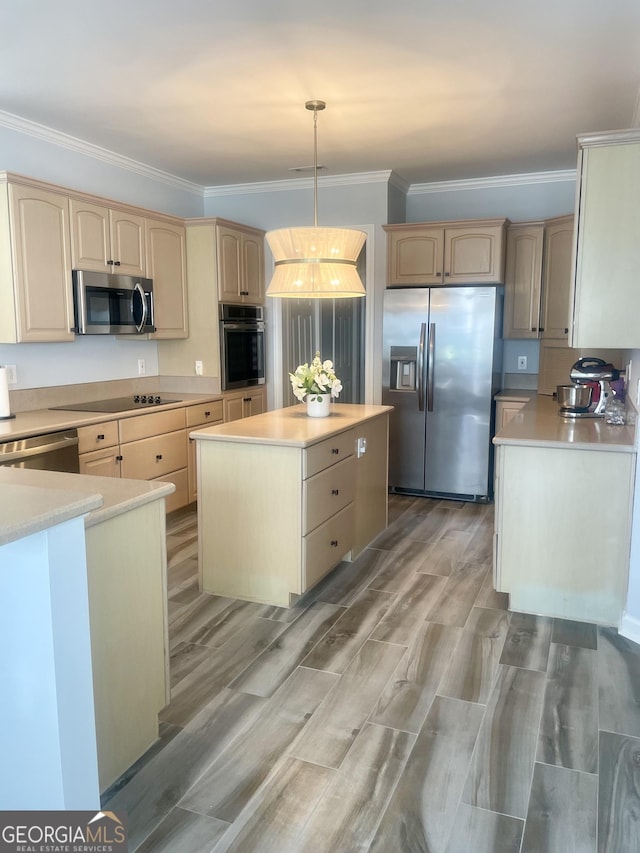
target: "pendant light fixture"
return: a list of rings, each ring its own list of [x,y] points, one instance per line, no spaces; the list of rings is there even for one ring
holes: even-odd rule
[[[305,102],[305,108],[314,112],[314,227],[291,227],[268,232],[266,237],[275,261],[274,273],[266,293],[267,296],[285,298],[342,298],[364,296],[365,290],[356,268],[358,256],[366,239],[366,234],[358,230],[318,226],[317,205],[317,112],[325,109],[326,102],[319,100]]]

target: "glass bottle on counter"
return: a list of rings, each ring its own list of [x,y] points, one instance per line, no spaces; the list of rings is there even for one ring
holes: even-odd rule
[[[626,414],[625,405],[617,395],[614,389],[612,389],[605,404],[604,415],[606,423],[614,425],[624,425],[626,422]]]

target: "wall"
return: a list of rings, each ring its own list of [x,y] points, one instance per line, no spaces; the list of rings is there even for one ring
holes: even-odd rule
[[[634,497],[632,521],[632,533],[630,557],[629,586],[625,610],[619,632],[640,644],[640,452],[637,457],[636,474],[636,493]],[[640,350],[631,350],[627,353],[631,361],[630,381],[628,387],[632,403],[640,410]]]

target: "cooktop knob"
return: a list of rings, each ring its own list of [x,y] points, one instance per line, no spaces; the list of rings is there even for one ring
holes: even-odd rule
[[[140,402],[140,396],[136,394],[135,396],[134,394],[133,400],[135,403]]]
[[[156,396],[154,399],[154,403],[159,404],[161,403],[161,398],[160,396]]]

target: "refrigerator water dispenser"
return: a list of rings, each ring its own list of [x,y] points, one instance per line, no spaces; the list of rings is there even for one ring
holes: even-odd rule
[[[390,389],[398,391],[416,392],[416,383],[417,347],[403,347],[393,346],[390,352]]]

